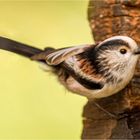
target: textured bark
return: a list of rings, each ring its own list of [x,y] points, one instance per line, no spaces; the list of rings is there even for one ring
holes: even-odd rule
[[[83,115],[84,120],[83,121],[84,128],[82,134],[82,139],[134,139],[140,139],[140,61],[139,59],[136,69],[134,77],[128,86],[120,92],[112,96],[98,100],[97,102],[105,109],[110,112],[116,114],[121,119],[116,119],[112,118],[94,105],[93,101],[88,101],[84,108]],[[88,18],[92,32],[94,36],[95,41],[101,41],[105,39],[114,35],[126,35],[131,37],[135,40],[140,44],[140,0],[90,0],[88,8]]]

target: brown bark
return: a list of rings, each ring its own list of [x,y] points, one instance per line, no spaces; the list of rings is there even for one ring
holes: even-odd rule
[[[136,71],[134,77],[128,86],[120,92],[112,96],[98,100],[97,102],[105,109],[112,113],[116,114],[121,119],[116,119],[112,118],[94,105],[93,101],[88,101],[84,108],[83,115],[84,120],[83,121],[84,128],[82,134],[82,139],[128,139],[140,139],[140,69],[140,59],[137,64]],[[94,36],[95,41],[101,41],[109,37],[116,35],[126,35],[131,37],[135,40],[140,44],[140,0],[90,0],[88,8],[88,18],[92,32]]]

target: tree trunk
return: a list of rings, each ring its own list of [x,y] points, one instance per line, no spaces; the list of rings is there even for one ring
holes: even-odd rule
[[[120,119],[116,119],[112,118],[104,112],[95,106],[92,101],[88,101],[84,108],[83,115],[84,120],[83,121],[84,128],[82,134],[82,139],[134,139],[140,139],[140,61],[139,59],[136,69],[134,77],[131,81],[129,85],[124,89],[118,93],[112,96],[98,100],[98,104],[108,111],[119,116]],[[132,37],[140,46],[140,0],[90,0],[88,8],[88,18],[92,32],[94,36],[95,41],[101,41],[109,37],[116,35],[126,35]]]

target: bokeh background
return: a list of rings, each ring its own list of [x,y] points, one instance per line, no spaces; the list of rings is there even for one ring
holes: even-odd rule
[[[80,139],[82,128],[82,109],[87,100],[83,97],[70,93],[61,86],[57,80],[57,78],[49,73],[46,73],[40,69],[38,64],[15,54],[0,50],[0,139],[75,139]],[[0,1],[0,35],[6,37],[41,48],[48,46],[54,46],[55,48],[59,48],[74,45],[92,43],[92,39],[87,19],[87,10],[88,0],[66,0],[60,1],[56,0],[48,0],[44,1]]]

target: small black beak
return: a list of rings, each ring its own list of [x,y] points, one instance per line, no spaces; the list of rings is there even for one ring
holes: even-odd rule
[[[140,54],[140,47],[133,53],[136,55]]]

